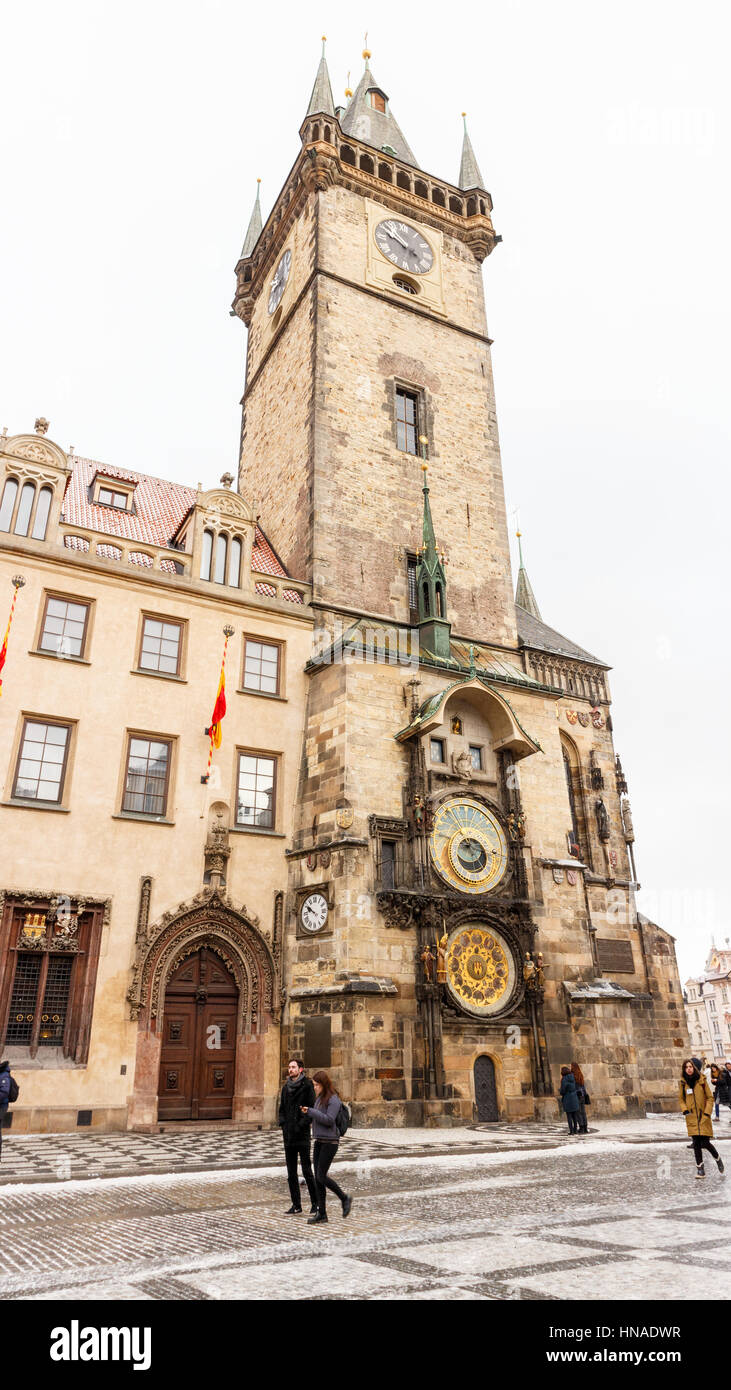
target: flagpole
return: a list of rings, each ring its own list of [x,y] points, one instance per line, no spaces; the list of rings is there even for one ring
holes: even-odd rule
[[[209,781],[213,752],[216,725],[212,722],[210,726],[205,731],[209,736],[209,750],[206,774],[201,777],[201,782],[206,785]],[[234,635],[234,628],[228,624],[223,630],[225,638],[219,682],[219,691],[224,675],[226,655],[229,638]]]
[[[14,575],[11,581],[14,588],[14,592],[7,624],[2,645],[0,645],[0,673],[4,665],[7,651],[7,644],[14,613],[18,592],[24,586],[26,581],[22,575]],[[0,675],[0,697],[2,694],[2,676]]]

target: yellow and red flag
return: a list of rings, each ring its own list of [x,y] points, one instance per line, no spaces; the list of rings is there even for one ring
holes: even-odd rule
[[[15,576],[12,581],[14,588],[14,593],[7,624],[2,644],[0,648],[0,697],[2,694],[2,671],[4,667],[7,655],[8,639],[12,622],[18,591],[24,585],[25,581],[21,576]]]
[[[225,673],[222,665],[217,695],[211,719],[210,733],[212,742],[216,748],[220,747],[222,739],[222,721],[226,712],[225,681]]]

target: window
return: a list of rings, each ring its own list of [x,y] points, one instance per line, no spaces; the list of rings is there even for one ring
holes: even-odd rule
[[[31,512],[35,495],[35,485],[27,481],[23,486],[14,529],[16,534],[24,537],[28,532]]]
[[[251,753],[239,753],[238,765],[237,798],[236,822],[238,825],[272,829],[275,823],[276,759]]]
[[[437,738],[430,739],[431,762],[443,764],[445,760],[444,741]]]
[[[19,486],[18,482],[15,478],[9,477],[5,484],[0,505],[0,531],[9,532]]]
[[[481,746],[473,745],[469,745],[469,751],[473,770],[481,771],[483,768],[483,751]]]
[[[203,531],[201,561],[200,578],[207,581],[210,580],[211,572],[211,565],[213,541],[213,533],[208,530]]]
[[[166,815],[171,746],[169,741],[131,735],[129,741],[124,795],[122,805],[123,812],[161,817]]]
[[[418,396],[397,386],[396,391],[396,424],[397,446],[400,450],[416,455],[418,451]]]
[[[5,1048],[20,1049],[34,1058],[39,1048],[56,1048],[79,1063],[86,1062],[104,905],[85,904],[75,908],[68,897],[51,901],[7,900],[0,927],[0,951],[7,962],[0,990],[0,1037]]]
[[[384,95],[378,91],[373,90],[370,92],[371,104],[372,108],[378,111],[385,113],[386,111],[386,100]]]
[[[415,296],[419,293],[417,286],[412,282],[402,277],[397,276],[393,276],[393,281],[396,287],[408,293],[413,296]]]
[[[145,616],[143,622],[141,644],[138,666],[140,670],[156,672],[162,674],[179,675],[180,665],[182,624]]]
[[[129,498],[129,494],[112,488],[100,486],[97,495],[97,503],[121,509],[128,510]]]
[[[392,890],[395,886],[396,879],[395,874],[396,852],[396,845],[394,841],[381,840],[381,884],[384,891]]]
[[[244,689],[275,695],[279,693],[279,679],[280,645],[245,638],[245,649],[243,684]]]
[[[229,566],[229,572],[228,583],[230,587],[239,587],[240,583],[240,577],[242,550],[242,544],[239,538],[232,538]]]
[[[85,645],[90,605],[50,595],[46,599],[38,650],[54,653],[61,657],[74,657],[83,658]]]
[[[40,490],[32,532],[32,539],[44,540],[45,538],[50,506],[53,494],[52,489],[48,487],[44,487]]]
[[[226,584],[227,538],[225,534],[219,534],[216,539],[215,554],[215,561],[214,582],[221,584]]]
[[[62,796],[70,736],[70,726],[65,724],[40,722],[36,720],[25,719],[13,792],[13,797],[59,804]]]
[[[709,1009],[711,1013],[716,1013],[716,1002],[714,998],[709,999]]]
[[[414,624],[418,622],[418,597],[417,574],[417,556],[409,552],[407,555],[407,579],[409,614],[409,619],[410,623]]]

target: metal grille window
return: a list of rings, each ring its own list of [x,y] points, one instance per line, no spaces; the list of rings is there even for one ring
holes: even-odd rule
[[[160,673],[177,675],[179,671],[182,624],[145,617],[143,621],[143,628],[139,664],[141,670],[155,671]]]
[[[241,753],[239,757],[237,806],[236,824],[265,828],[274,828],[275,808],[276,759]]]
[[[79,657],[83,655],[89,606],[60,598],[48,596],[39,645],[40,650],[54,652],[61,656],[74,656]]]
[[[244,688],[270,694],[277,694],[279,687],[279,658],[280,648],[276,645],[246,639],[245,646],[244,675],[243,680]]]
[[[29,1045],[32,1036],[42,957],[28,952],[18,954],[15,978],[10,1006],[8,1026],[5,1041],[5,1045]]]
[[[170,744],[164,741],[134,737],[130,737],[125,790],[122,807],[123,811],[160,816],[166,812],[168,776],[170,759]]]
[[[397,448],[415,455],[418,451],[417,443],[418,439],[418,398],[416,394],[408,392],[401,388],[396,388],[396,418]]]
[[[42,1008],[38,1041],[40,1046],[62,1046],[70,991],[71,975],[74,962],[72,958],[50,955],[48,963],[48,970]]]
[[[13,793],[15,797],[57,803],[61,801],[70,730],[68,725],[50,724],[27,720],[25,724]]]

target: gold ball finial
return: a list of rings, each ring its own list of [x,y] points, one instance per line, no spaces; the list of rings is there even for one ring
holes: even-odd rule
[[[419,442],[422,444],[426,445],[428,442],[428,437],[420,434],[419,438]]]
[[[466,118],[466,111],[463,111],[461,114],[463,118]]]
[[[321,39],[324,44],[327,40],[327,36],[323,35],[321,38]]]
[[[371,53],[368,47],[368,35],[366,30],[364,41],[364,48],[362,54],[363,58],[367,61],[371,57]]]
[[[428,468],[429,466],[427,462],[422,462],[421,467],[421,468],[424,473],[428,473]]]

